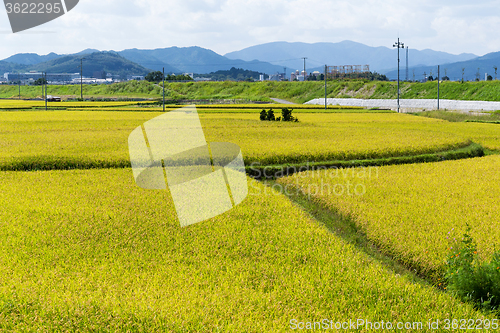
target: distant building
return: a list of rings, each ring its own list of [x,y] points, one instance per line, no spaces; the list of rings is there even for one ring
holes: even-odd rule
[[[280,74],[274,74],[270,75],[268,80],[273,81],[280,81],[281,79],[281,78]]]
[[[143,76],[131,76],[131,80],[135,80],[140,81],[144,80],[146,78]]]
[[[30,72],[28,73],[5,73],[4,76],[5,79],[8,83],[21,81],[21,84],[28,84],[32,82],[42,78],[42,76],[46,78],[48,82],[59,83],[69,83],[73,81],[73,79],[80,77],[80,73],[75,73],[71,74],[67,73],[48,73],[46,74],[38,72]]]
[[[72,84],[81,84],[79,83],[86,84],[109,84],[115,82],[119,82],[112,79],[102,79],[88,78],[82,77],[84,78],[76,78],[71,81]]]
[[[107,75],[105,71],[103,70],[101,71],[97,71],[93,73],[93,77],[97,79],[106,79],[106,75]]]
[[[61,97],[49,95],[47,95],[47,101],[52,102],[61,102]]]
[[[290,80],[292,81],[296,80],[300,81],[304,81],[305,72],[304,71],[296,70],[296,71],[291,73],[291,77]]]
[[[191,77],[193,80],[194,78],[194,73],[183,73],[183,75]]]

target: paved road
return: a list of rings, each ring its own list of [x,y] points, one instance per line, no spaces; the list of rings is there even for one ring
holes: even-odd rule
[[[286,100],[275,98],[270,98],[274,101],[281,104],[297,104]],[[323,100],[324,102],[324,99]]]
[[[475,111],[491,111],[500,110],[500,102],[478,101],[440,100],[440,110],[446,110]],[[326,102],[330,105],[353,106],[359,106],[369,108],[377,107],[397,110],[397,99],[372,99],[328,98]],[[413,112],[425,110],[433,110],[437,109],[437,99],[400,99],[400,107],[402,112]],[[306,102],[305,104],[313,104],[324,105],[324,97]]]

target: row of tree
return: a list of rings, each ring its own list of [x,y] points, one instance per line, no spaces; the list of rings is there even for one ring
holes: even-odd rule
[[[163,73],[160,71],[154,71],[149,73],[145,76],[145,80],[149,81],[150,82],[155,82],[157,83],[163,81],[164,77]],[[169,74],[165,76],[165,80],[168,81],[189,81],[194,79],[191,76],[182,74],[182,75]]]
[[[280,117],[276,117],[272,108],[267,111],[263,109],[260,114],[260,120],[263,121],[273,121],[294,122],[298,122],[299,120],[295,117],[292,116],[292,113],[293,109],[284,108],[283,107],[281,112],[282,116]]]
[[[199,74],[196,76],[204,78],[209,78],[216,81],[222,81],[226,80],[235,81],[247,81],[251,82],[256,81],[260,79],[260,75],[265,74],[256,71],[246,70],[239,68],[232,67],[231,69],[227,70],[220,70],[207,74]]]
[[[367,72],[365,73],[360,73],[346,74],[341,77],[334,79],[364,79],[372,81],[389,81],[389,79],[385,76],[387,75],[380,74],[376,72]],[[316,80],[323,81],[324,79],[324,74],[316,75],[318,76],[314,75],[311,74],[305,78],[308,81],[318,81]]]

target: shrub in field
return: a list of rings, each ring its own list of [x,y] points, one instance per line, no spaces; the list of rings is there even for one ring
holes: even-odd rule
[[[267,114],[266,110],[263,109],[260,114],[260,120],[263,121],[267,120]]]
[[[446,260],[447,268],[445,278],[448,284],[447,288],[458,296],[462,301],[469,301],[479,308],[498,311],[500,304],[500,252],[494,252],[491,262],[480,262],[478,258],[477,244],[469,234],[471,228],[467,226],[467,230],[460,241],[455,241],[450,248],[450,251]]]
[[[293,109],[283,108],[282,111],[282,115],[283,121],[294,121],[295,119],[292,115],[292,113]]]
[[[298,122],[298,119],[292,116],[292,113],[293,109],[283,108],[282,109],[282,116],[280,117],[275,117],[274,112],[272,109],[266,111],[263,109],[260,114],[260,120],[263,121],[267,120],[268,121],[279,121],[294,122]]]
[[[273,121],[277,120],[275,118],[274,112],[271,108],[267,113],[267,115],[266,120],[271,121]]]

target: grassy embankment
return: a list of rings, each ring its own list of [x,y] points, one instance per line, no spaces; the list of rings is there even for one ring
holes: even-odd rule
[[[324,97],[324,82],[311,82],[232,82],[166,83],[167,100],[198,99],[231,99],[245,101],[270,101],[270,98],[279,98],[288,100],[298,103],[303,103],[311,99]],[[349,98],[396,98],[396,82],[371,82],[359,80],[354,81],[334,81],[328,82],[327,93],[328,97]],[[92,85],[84,86],[84,98],[148,98],[159,99],[162,95],[161,85],[145,82],[128,82],[109,85]],[[441,99],[472,100],[500,101],[500,81],[481,82],[441,82]],[[401,83],[401,98],[424,98],[434,99],[437,95],[437,82],[428,82],[424,83]],[[68,97],[80,97],[80,88],[77,84],[69,86],[49,86],[49,94]],[[21,94],[23,98],[35,98],[41,96],[41,86],[21,86]],[[16,98],[18,94],[18,86],[0,86],[0,98]]]

